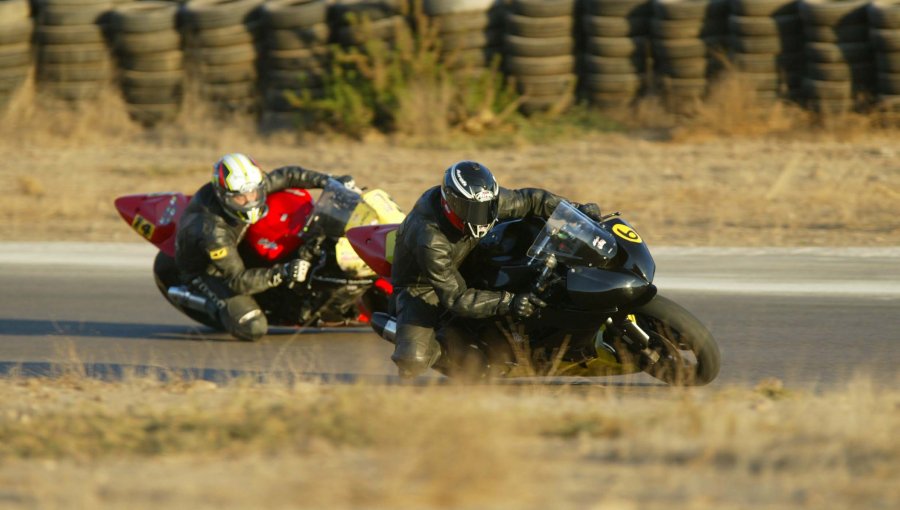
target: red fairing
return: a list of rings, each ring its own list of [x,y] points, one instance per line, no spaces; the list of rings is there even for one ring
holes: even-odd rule
[[[190,201],[190,196],[172,192],[166,193],[137,194],[118,197],[115,201],[115,206],[122,218],[140,235],[159,248],[162,252],[174,257],[175,236],[177,223]]]
[[[374,225],[351,228],[345,234],[351,245],[363,261],[379,275],[384,278],[389,278],[391,273],[395,233],[400,224],[388,224],[384,225]]]
[[[311,195],[304,189],[288,189],[268,195],[267,201],[268,211],[266,215],[248,228],[243,242],[264,260],[273,263],[285,258],[292,256],[301,243],[299,235],[314,205]]]

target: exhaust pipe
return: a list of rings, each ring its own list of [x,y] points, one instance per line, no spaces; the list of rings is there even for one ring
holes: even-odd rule
[[[370,319],[370,323],[375,332],[383,338],[391,343],[395,343],[397,326],[396,319],[388,314],[380,312],[375,312]]]
[[[208,299],[202,296],[193,293],[184,286],[174,286],[167,289],[167,295],[172,302],[178,306],[188,308],[202,312],[208,312]]]

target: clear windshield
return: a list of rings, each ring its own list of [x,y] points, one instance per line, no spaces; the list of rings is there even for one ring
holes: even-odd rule
[[[551,255],[555,256],[559,262],[590,266],[602,266],[616,255],[617,243],[611,234],[567,202],[562,201],[552,214],[528,251],[528,255],[538,262],[543,262]]]
[[[347,223],[360,201],[360,195],[355,191],[348,189],[340,182],[334,179],[329,179],[317,201],[304,229],[304,232],[315,234],[323,234],[328,237],[338,238],[343,237]]]

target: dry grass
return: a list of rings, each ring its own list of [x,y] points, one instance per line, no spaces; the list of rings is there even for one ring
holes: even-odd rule
[[[162,504],[171,508],[635,508],[855,508],[895,508],[900,502],[900,435],[900,393],[858,379],[846,388],[817,393],[782,388],[778,382],[764,381],[757,389],[644,390],[525,387],[331,387],[238,381],[222,386],[200,381],[159,381],[140,377],[113,384],[71,375],[51,380],[13,379],[0,380],[0,492],[3,503],[32,507],[148,508]]]

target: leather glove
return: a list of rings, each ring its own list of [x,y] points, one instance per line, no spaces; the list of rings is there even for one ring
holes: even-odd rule
[[[585,203],[577,206],[578,210],[586,215],[590,218],[595,221],[600,221],[602,216],[600,208],[596,203]]]
[[[342,175],[340,176],[334,176],[333,178],[338,181],[342,183],[347,189],[353,190],[357,190],[356,184],[354,178],[349,175]]]
[[[284,264],[281,268],[281,275],[283,280],[289,282],[301,282],[306,281],[311,264],[307,261],[302,259],[295,259]]]
[[[537,309],[545,307],[546,303],[532,293],[520,293],[513,296],[509,309],[516,317],[523,318],[527,318],[534,314]]]

